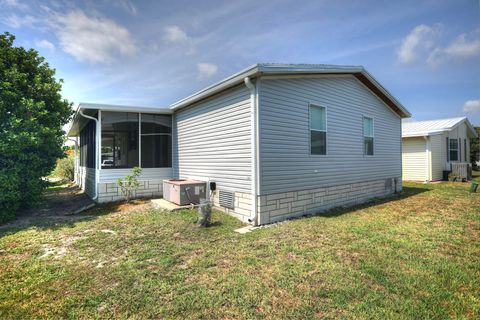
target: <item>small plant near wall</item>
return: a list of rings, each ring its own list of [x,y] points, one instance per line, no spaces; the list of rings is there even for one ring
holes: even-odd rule
[[[140,184],[138,180],[137,179],[140,174],[142,170],[142,169],[138,167],[134,167],[132,170],[132,174],[130,175],[125,176],[122,180],[120,177],[117,181],[117,183],[120,189],[123,196],[125,197],[126,203],[128,203],[138,188]]]

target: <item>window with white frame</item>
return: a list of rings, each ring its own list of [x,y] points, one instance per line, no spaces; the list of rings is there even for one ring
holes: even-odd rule
[[[456,139],[449,139],[449,157],[450,161],[458,161],[458,140]]]
[[[373,118],[363,116],[363,125],[364,147],[364,155],[374,155],[374,125]]]
[[[310,124],[310,149],[312,155],[326,155],[327,151],[327,127],[326,108],[321,106],[309,104]]]

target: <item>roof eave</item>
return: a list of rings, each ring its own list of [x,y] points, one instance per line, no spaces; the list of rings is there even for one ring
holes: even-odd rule
[[[129,112],[144,113],[167,114],[172,114],[173,112],[171,109],[167,108],[143,107],[134,106],[116,105],[103,104],[91,103],[79,103],[77,107],[73,117],[70,125],[67,131],[67,137],[75,136],[72,132],[73,127],[78,119],[80,111],[89,110],[97,110],[119,112]]]
[[[264,75],[299,74],[351,74],[364,84],[375,94],[381,99],[396,113],[402,118],[406,118],[411,117],[411,113],[397,100],[371,75],[361,66],[351,66],[320,69],[303,67],[294,68],[286,66],[284,67],[255,64],[223,80],[174,103],[170,107],[171,110],[177,110],[209,97],[214,94],[239,84],[243,82],[245,77],[256,77]]]

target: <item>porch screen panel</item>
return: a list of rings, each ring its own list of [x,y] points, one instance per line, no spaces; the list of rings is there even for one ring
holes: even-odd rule
[[[85,167],[91,168],[95,168],[95,146],[96,126],[94,120],[89,120],[86,126],[81,130],[80,135],[79,152],[80,150],[80,166]]]
[[[141,119],[141,168],[151,168],[172,167],[172,142],[171,131],[172,133],[171,119],[171,115],[165,115],[143,114],[142,112]]]
[[[101,133],[102,138],[101,142],[101,165],[102,169],[119,168],[132,168],[139,165],[139,118],[138,113],[118,112],[107,112],[102,112]]]

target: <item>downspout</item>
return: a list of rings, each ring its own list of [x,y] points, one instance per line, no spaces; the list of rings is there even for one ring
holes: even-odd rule
[[[428,136],[424,136],[426,147],[426,178],[425,183],[428,183],[430,180],[430,141]]]
[[[79,113],[82,117],[95,121],[96,125],[96,147],[95,145],[96,151],[96,155],[95,168],[96,172],[95,191],[95,195],[92,200],[96,200],[98,197],[98,180],[97,182],[98,176],[99,161],[100,147],[100,140],[98,136],[99,130],[99,120],[94,117],[86,115],[80,110]]]
[[[252,195],[251,212],[250,218],[247,220],[255,226],[258,225],[257,197],[258,193],[257,184],[257,119],[257,102],[256,97],[257,91],[255,85],[251,81],[249,77],[244,78],[244,82],[248,89],[250,89],[250,96],[251,118],[251,170],[251,193]]]

